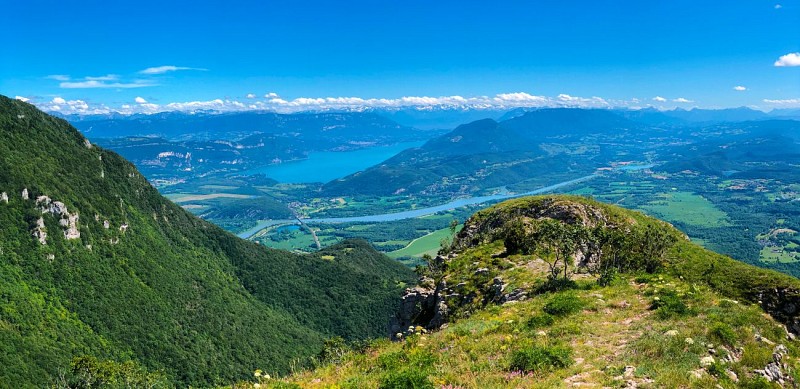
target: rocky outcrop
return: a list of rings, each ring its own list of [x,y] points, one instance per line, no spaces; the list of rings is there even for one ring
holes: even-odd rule
[[[47,234],[44,219],[40,217],[37,219],[36,224],[32,233],[33,236],[38,240],[40,244],[45,245],[47,244]]]
[[[774,318],[785,325],[789,332],[795,334],[800,334],[800,290],[789,288],[771,288],[764,290],[755,290],[757,293],[757,300],[762,309],[768,313]]]
[[[23,200],[29,200],[29,193],[27,189],[28,188],[24,188],[21,193],[21,196]]]
[[[782,344],[778,344],[775,348],[772,355],[772,362],[768,363],[763,369],[755,370],[755,373],[760,375],[770,382],[774,382],[784,387],[784,386],[795,387],[795,383],[793,377],[789,372],[790,368],[788,361],[785,360],[789,350]]]
[[[453,314],[465,314],[476,307],[475,302],[480,300],[482,305],[495,304],[503,304],[527,299],[528,291],[518,288],[509,290],[505,281],[499,276],[493,278],[478,291],[467,287],[467,282],[448,284],[449,279],[446,277],[438,282],[429,277],[421,277],[415,287],[405,289],[400,308],[391,322],[391,337],[395,339],[408,333],[408,328],[421,327],[427,330],[437,329],[445,325]],[[446,269],[449,263],[459,256],[451,252],[448,256],[440,255],[431,260],[430,265],[439,269]],[[477,268],[472,276],[479,277],[491,277],[489,268]]]
[[[39,196],[36,200],[36,205],[42,214],[51,214],[59,219],[59,224],[64,230],[64,236],[66,240],[80,239],[80,233],[78,226],[79,215],[76,213],[70,213],[64,203],[59,201],[54,201],[47,196]],[[40,218],[41,223],[37,222],[37,226],[34,233],[42,244],[46,244],[46,235],[43,218]]]
[[[428,329],[435,329],[441,327],[446,321],[448,313],[448,309],[447,305],[442,298],[441,292],[444,286],[444,282],[434,287],[432,279],[424,277],[419,282],[417,286],[406,289],[402,298],[400,307],[392,321],[390,327],[391,335],[393,339],[398,338],[398,334],[402,335],[406,333],[408,328],[418,326]]]
[[[546,218],[561,221],[568,224],[578,224],[588,227],[594,227],[598,225],[608,225],[609,221],[603,210],[595,206],[576,201],[566,200],[554,197],[545,197],[536,199],[526,199],[527,203],[521,203],[517,206],[507,206],[500,210],[491,209],[479,212],[468,220],[461,231],[457,235],[453,243],[453,249],[459,251],[504,238],[509,223],[521,219],[536,220]]]
[[[0,202],[8,203],[9,202],[9,198],[6,192],[2,192],[1,194],[0,192]]]

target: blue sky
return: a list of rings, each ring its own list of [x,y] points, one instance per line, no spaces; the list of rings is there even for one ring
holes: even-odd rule
[[[240,109],[312,109],[317,106],[424,104],[466,102],[477,105],[537,105],[699,107],[755,106],[763,109],[800,106],[800,0],[683,1],[437,1],[423,0],[383,1],[82,1],[78,2],[29,0],[5,3],[0,22],[7,36],[0,65],[0,93],[30,100],[41,107],[66,112],[88,112],[111,109],[125,112],[199,108]]]

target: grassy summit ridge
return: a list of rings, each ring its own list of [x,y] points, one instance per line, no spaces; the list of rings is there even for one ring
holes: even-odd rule
[[[278,380],[260,380],[275,387],[294,383],[302,387],[383,388],[484,388],[623,387],[791,387],[797,383],[800,351],[793,333],[797,333],[797,299],[800,280],[775,272],[753,267],[698,247],[669,224],[633,211],[576,196],[539,196],[511,200],[481,211],[468,220],[449,251],[434,260],[417,287],[406,292],[406,299],[414,298],[447,318],[440,327],[424,309],[408,315],[397,341],[377,341],[365,350],[343,351],[320,367]],[[564,281],[561,267],[554,277],[550,266],[564,240],[554,240],[550,231],[562,231],[568,239],[578,240],[568,264],[568,281]],[[582,231],[590,231],[587,240],[578,239]]]
[[[287,372],[291,364],[301,364],[321,349],[324,338],[339,336],[352,340],[384,335],[403,282],[409,281],[409,271],[361,242],[348,242],[328,250],[326,259],[267,249],[240,239],[192,215],[162,197],[130,163],[114,153],[92,145],[65,121],[45,114],[28,104],[0,96],[0,349],[0,381],[20,387],[38,387],[55,384],[61,375],[65,384],[88,381],[87,375],[124,377],[122,370],[160,372],[147,377],[168,386],[223,384],[250,375],[257,366],[273,372]]]

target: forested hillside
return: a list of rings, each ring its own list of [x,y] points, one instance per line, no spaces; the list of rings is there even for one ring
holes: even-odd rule
[[[301,364],[320,350],[324,339],[338,335],[351,340],[384,335],[403,283],[409,281],[410,271],[360,242],[348,242],[327,251],[324,255],[303,256],[265,248],[242,240],[194,216],[159,195],[134,166],[112,152],[93,145],[64,121],[44,114],[28,104],[0,96],[0,349],[0,382],[12,382],[23,388],[84,380],[89,371],[96,377],[134,376],[138,379],[178,385],[222,384],[249,375],[256,367],[278,372],[286,371],[293,362]]]

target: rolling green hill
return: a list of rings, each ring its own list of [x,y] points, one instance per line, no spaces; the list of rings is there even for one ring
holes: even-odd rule
[[[353,340],[384,335],[403,283],[409,281],[410,271],[360,242],[352,241],[327,249],[324,255],[299,255],[268,249],[240,239],[196,217],[162,197],[131,164],[114,153],[93,145],[65,121],[46,115],[31,105],[0,96],[0,367],[0,382],[18,387],[36,387],[84,383],[154,382],[162,386],[223,384],[251,375],[256,367],[280,373],[318,353],[325,339],[338,336]]]

